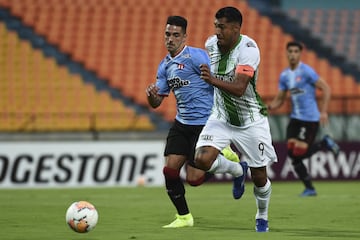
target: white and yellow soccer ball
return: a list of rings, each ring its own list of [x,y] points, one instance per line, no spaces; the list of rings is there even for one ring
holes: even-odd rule
[[[98,220],[98,214],[97,210],[94,206],[94,205],[86,201],[79,201],[72,203],[69,207],[66,212],[66,222],[70,228],[76,232],[81,233],[85,233],[90,231],[94,229],[97,224]]]

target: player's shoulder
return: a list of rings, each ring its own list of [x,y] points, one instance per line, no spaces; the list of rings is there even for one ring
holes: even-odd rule
[[[286,76],[288,71],[291,69],[288,67],[287,67],[281,71],[280,74],[280,78],[282,78]]]
[[[253,48],[258,49],[258,46],[255,40],[250,37],[246,35],[241,35],[241,39],[240,44],[239,44],[241,48]]]
[[[187,51],[191,54],[206,54],[206,51],[203,49],[197,47],[187,46]]]
[[[205,46],[208,50],[208,48],[217,44],[217,36],[215,35],[211,35],[213,36],[209,36],[205,42]]]
[[[303,62],[300,62],[299,64],[299,68],[305,70],[314,70],[311,66]]]

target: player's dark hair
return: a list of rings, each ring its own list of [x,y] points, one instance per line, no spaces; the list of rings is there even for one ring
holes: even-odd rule
[[[242,15],[240,11],[237,8],[229,6],[227,7],[226,7],[219,9],[215,15],[216,19],[225,18],[227,19],[227,22],[235,22],[240,24],[241,27],[242,23]]]
[[[303,48],[303,46],[300,42],[296,41],[291,41],[287,43],[286,48],[287,49],[290,47],[298,47],[300,50],[301,52]]]
[[[184,32],[185,33],[186,33],[187,25],[187,21],[184,17],[178,16],[169,16],[167,20],[167,23],[166,24],[178,26],[182,27],[182,28]]]

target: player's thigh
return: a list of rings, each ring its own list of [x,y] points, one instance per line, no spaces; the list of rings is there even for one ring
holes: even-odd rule
[[[229,129],[228,125],[225,123],[220,121],[214,120],[208,120],[206,124],[202,130],[199,136],[199,138],[196,145],[196,149],[200,148],[201,147],[210,146],[215,148],[220,151],[224,148],[230,144],[231,129]]]
[[[268,122],[267,118],[264,118],[245,128],[242,128],[235,133],[232,141],[235,146],[242,154],[250,167],[256,168],[265,166],[272,162],[277,162],[277,158],[275,150],[272,144],[272,139]]]

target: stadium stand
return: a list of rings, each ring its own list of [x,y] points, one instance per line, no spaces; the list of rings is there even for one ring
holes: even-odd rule
[[[67,68],[57,65],[54,59],[45,57],[41,51],[33,49],[29,43],[18,38],[16,33],[7,31],[6,27],[0,21],[0,55],[2,61],[0,65],[0,104],[0,130],[5,131],[87,131],[95,129],[102,130],[126,130],[130,129],[141,130],[151,130],[155,129],[147,116],[137,115],[133,109],[125,107],[122,102],[112,99],[107,92],[97,92],[94,86],[85,84],[79,76],[70,74]]]
[[[324,44],[334,49],[335,53],[345,57],[347,59],[352,63],[356,64],[360,71],[360,64],[358,60],[360,57],[360,10],[352,9],[351,10],[345,9],[289,9],[289,15],[300,22],[302,26],[311,30],[315,37],[323,40]]]
[[[152,0],[150,5],[148,0],[128,1],[124,0],[0,0],[0,6],[7,9],[44,38],[63,52],[69,55],[71,59],[84,65],[86,69],[93,71],[102,79],[106,80],[110,86],[118,89],[141,106],[147,106],[144,90],[149,83],[155,81],[156,71],[159,61],[167,54],[163,42],[163,35],[164,21],[168,15],[176,14],[185,16],[189,21],[189,30],[188,44],[198,47],[203,47],[206,38],[213,34],[212,17],[217,9],[226,5],[233,5],[239,7],[244,15],[243,32],[254,38],[260,46],[262,57],[260,70],[259,91],[267,100],[273,97],[277,90],[278,75],[287,64],[284,47],[287,41],[292,40],[292,36],[286,33],[278,26],[273,24],[269,17],[260,15],[258,11],[248,5],[247,1],[231,0],[219,0],[209,3],[205,0],[200,1],[186,0],[180,2],[169,0]],[[340,99],[334,98],[330,109],[330,113],[345,113],[360,112],[359,104],[343,102],[340,98],[344,97],[359,96],[360,88],[353,76],[344,74],[341,69],[332,65],[324,58],[319,58],[313,50],[307,49],[304,53],[304,61],[314,66],[318,71],[332,86],[334,96]],[[166,120],[172,121],[176,111],[174,98],[172,94],[158,109],[150,111],[163,114]],[[104,127],[114,124],[112,120],[105,121],[98,124]],[[280,109],[277,113],[288,113],[289,105]],[[208,7],[198,8],[201,1]],[[172,7],[176,3],[177,8]]]

